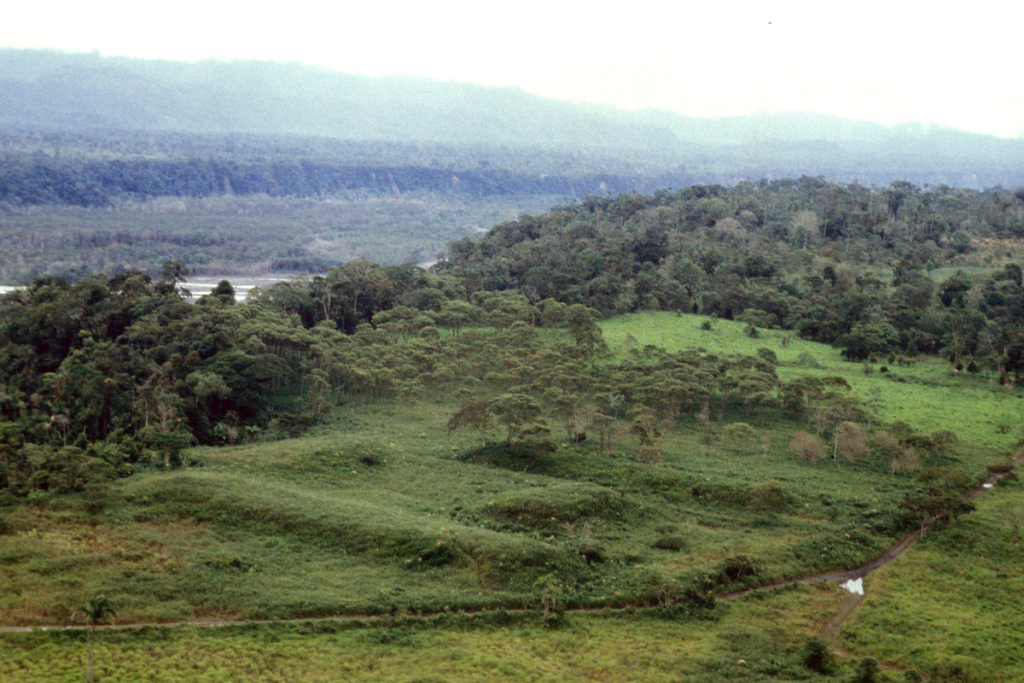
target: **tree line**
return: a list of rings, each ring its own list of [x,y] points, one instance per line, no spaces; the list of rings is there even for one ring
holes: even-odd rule
[[[321,197],[359,190],[382,196],[399,195],[405,192],[424,191],[461,194],[478,197],[526,195],[554,195],[569,198],[598,193],[625,191],[636,184],[632,178],[601,174],[578,177],[551,174],[528,175],[499,168],[486,168],[460,171],[419,166],[347,165],[337,163],[287,160],[243,161],[213,158],[178,160],[69,160],[33,157],[8,157],[4,159],[0,173],[0,201],[16,206],[54,204],[89,207],[110,205],[127,200],[142,200],[158,197],[205,197],[221,195],[268,195],[274,197]]]
[[[948,355],[958,370],[982,361],[997,367],[1004,382],[1021,371],[1024,309],[1015,241],[1024,235],[1024,192],[960,190],[948,187],[922,188],[901,181],[879,189],[830,183],[819,177],[734,186],[695,186],[676,192],[589,199],[539,216],[528,216],[497,226],[479,240],[464,239],[451,245],[440,272],[455,274],[477,291],[516,291],[534,300],[551,297],[568,304],[580,303],[610,315],[650,309],[694,312],[743,321],[753,326],[789,329],[808,339],[842,346],[846,357],[856,360],[923,353]],[[992,273],[974,277],[962,271],[938,282],[932,271],[970,264],[985,267]]]

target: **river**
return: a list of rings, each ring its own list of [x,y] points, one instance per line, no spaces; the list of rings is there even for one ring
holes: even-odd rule
[[[247,276],[239,276],[235,278],[214,276],[210,277],[201,277],[184,282],[181,286],[192,294],[192,301],[211,292],[221,280],[228,280],[234,289],[236,301],[244,302],[249,292],[255,287],[266,287],[276,283],[290,280],[294,276],[283,274],[279,274],[272,276],[261,277]],[[22,289],[21,286],[0,285],[0,296]]]

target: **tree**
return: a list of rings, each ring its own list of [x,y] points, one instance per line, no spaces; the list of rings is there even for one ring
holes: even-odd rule
[[[179,287],[177,283],[182,283],[186,282],[186,277],[190,274],[187,268],[180,260],[171,260],[164,263],[162,267],[162,279],[157,288],[157,292],[161,294],[169,294],[173,292],[177,289],[184,298],[192,296],[189,290]]]
[[[173,465],[177,465],[181,463],[180,453],[196,443],[195,437],[188,433],[165,431],[161,431],[151,426],[142,429],[139,433],[140,441],[163,455],[163,468],[169,468]]]
[[[92,642],[92,637],[95,632],[97,624],[106,619],[116,617],[116,612],[113,608],[111,601],[103,594],[89,597],[86,605],[77,609],[71,616],[73,620],[78,613],[83,613],[90,628],[87,632],[87,645],[88,653],[86,682],[92,683],[93,679],[94,660]]]
[[[822,223],[818,214],[813,211],[804,209],[797,213],[793,218],[791,222],[791,228],[793,237],[798,241],[802,242],[802,249],[806,250],[809,240],[813,237],[817,237]]]
[[[469,427],[477,430],[480,436],[482,446],[486,446],[486,433],[490,425],[492,417],[490,407],[486,401],[477,401],[468,404],[459,409],[450,419],[447,425],[449,432],[460,428]]]
[[[2,488],[14,488],[17,482],[13,474],[17,467],[12,467],[12,460],[22,445],[23,436],[17,424],[9,421],[0,421],[0,453],[4,461],[3,484]]]
[[[599,451],[602,455],[609,455],[614,444],[615,438],[619,431],[616,419],[598,410],[596,406],[588,406],[589,423],[598,435]]]
[[[1024,506],[1004,506],[999,512],[1001,519],[1013,530],[1013,538],[1015,542],[1019,542],[1020,538],[1019,530],[1022,523],[1024,523]]]
[[[855,325],[849,333],[840,337],[839,343],[843,348],[842,355],[850,360],[865,360],[874,355],[884,355],[898,348],[900,339],[899,334],[893,326],[886,322],[874,322]]]
[[[659,414],[655,409],[642,405],[637,405],[631,412],[634,419],[630,427],[630,432],[637,437],[639,444],[636,452],[639,459],[649,465],[653,465],[661,461],[661,453],[657,445],[662,435],[662,430],[672,426],[672,421],[659,418]]]
[[[520,426],[540,415],[542,410],[538,401],[532,397],[523,393],[515,392],[509,392],[491,401],[489,405],[490,410],[502,424],[506,426],[507,432],[506,446],[510,445]]]
[[[462,327],[477,322],[481,317],[483,312],[477,307],[465,301],[459,300],[452,300],[444,303],[438,316],[438,323],[447,327],[451,328],[454,337],[458,337]]]
[[[212,290],[209,296],[213,299],[215,299],[226,305],[231,305],[235,303],[236,294],[235,290],[227,279],[220,281]]]
[[[974,504],[964,500],[963,495],[973,485],[970,476],[961,468],[936,467],[925,471],[920,475],[919,480],[924,487],[916,493],[907,495],[899,505],[905,511],[905,520],[922,528],[929,523],[940,525],[950,522],[962,515],[974,511]]]
[[[585,357],[590,357],[595,353],[606,349],[606,345],[602,337],[602,332],[590,310],[582,304],[574,304],[566,310],[566,319],[568,332],[574,339],[576,348],[580,350]]]
[[[729,424],[724,428],[721,436],[723,443],[734,448],[742,448],[750,443],[756,434],[755,429],[746,423],[739,422]]]
[[[859,425],[853,422],[845,421],[837,425],[834,435],[834,447],[833,460],[837,460],[838,454],[849,460],[857,460],[865,454],[867,445],[865,433]]]
[[[877,683],[888,678],[882,678],[883,674],[877,661],[871,657],[866,657],[858,662],[852,683]]]

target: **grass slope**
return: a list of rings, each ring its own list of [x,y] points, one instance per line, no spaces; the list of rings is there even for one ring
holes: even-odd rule
[[[223,631],[149,629],[101,634],[98,655],[104,680],[218,680],[415,680],[514,680],[679,680],[800,680],[802,638],[827,624],[849,596],[833,585],[812,585],[747,596],[704,611],[693,600],[699,594],[857,565],[878,555],[900,531],[897,504],[915,483],[874,461],[805,463],[788,451],[789,438],[807,425],[751,419],[755,435],[741,443],[706,439],[689,416],[663,437],[659,462],[640,462],[625,435],[607,457],[590,444],[564,444],[532,461],[494,446],[480,450],[477,435],[444,429],[456,406],[440,401],[345,405],[305,438],[191,452],[187,470],[143,472],[121,482],[101,511],[75,496],[7,508],[0,518],[0,623],[63,624],[87,596],[103,592],[115,603],[120,623],[210,618],[268,618],[371,613],[388,615],[383,622],[236,627]],[[938,534],[868,580],[869,597],[840,634],[844,649],[900,669],[961,665],[995,680],[1014,680],[1018,635],[996,637],[1023,607],[1006,589],[1020,571],[1020,545],[1010,533],[1024,506],[1019,485],[1011,483],[983,496],[979,513]],[[719,321],[707,332],[695,316],[640,314],[602,323],[613,352],[652,342],[673,350],[698,346],[717,353],[777,352],[782,376],[842,376],[860,396],[878,394],[882,419],[900,419],[924,432],[938,425],[962,435],[956,462],[976,476],[1003,457],[1017,435],[991,429],[1014,414],[1017,395],[989,387],[985,377],[949,377],[943,364],[926,362],[884,373],[843,362],[834,350],[765,330],[753,341],[740,325]],[[70,680],[81,669],[66,657],[81,635],[36,633],[0,635],[0,680]],[[488,608],[618,607],[656,605],[654,612],[573,613],[557,632],[539,610],[464,623],[458,613]],[[441,622],[417,623],[415,613],[439,613]]]
[[[1020,425],[1021,393],[997,387],[994,374],[987,371],[951,377],[948,363],[933,357],[920,357],[910,366],[891,365],[885,361],[868,365],[871,374],[865,374],[863,364],[845,361],[836,348],[802,339],[790,331],[758,328],[758,338],[748,337],[746,324],[703,316],[645,312],[612,318],[601,323],[604,339],[616,354],[651,344],[673,352],[693,348],[717,354],[755,355],[762,348],[771,350],[778,357],[780,378],[785,381],[805,375],[814,377],[837,376],[844,378],[852,388],[852,394],[875,405],[879,418],[886,422],[903,421],[922,433],[930,433],[943,428],[954,431],[962,441],[985,448],[986,454],[1014,448],[1024,435]],[[700,329],[704,322],[711,322],[712,330]]]

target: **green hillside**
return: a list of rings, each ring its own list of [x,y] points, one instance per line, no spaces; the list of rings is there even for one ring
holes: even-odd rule
[[[655,439],[656,454],[645,450],[625,412],[606,451],[592,432],[582,444],[552,434],[506,449],[495,425],[483,450],[475,432],[446,428],[456,405],[437,396],[416,401],[360,399],[335,409],[306,437],[242,446],[192,449],[182,454],[182,468],[169,472],[146,468],[96,496],[31,497],[32,504],[5,508],[0,546],[5,592],[0,608],[4,624],[64,623],[84,595],[103,593],[117,605],[119,623],[390,614],[384,621],[255,627],[251,630],[102,633],[106,680],[127,680],[158,669],[190,675],[175,659],[183,647],[199,653],[193,671],[279,675],[329,676],[318,657],[344,647],[352,676],[401,676],[413,666],[428,666],[445,680],[469,680],[486,672],[506,681],[530,668],[533,648],[543,647],[558,665],[537,680],[566,680],[579,669],[620,681],[624,654],[591,661],[582,652],[652,645],[672,632],[679,642],[639,661],[644,680],[670,680],[681,671],[704,671],[705,680],[726,680],[737,671],[722,658],[733,651],[769,681],[771,667],[798,675],[804,642],[845,600],[835,584],[793,588],[757,600],[715,601],[714,596],[739,588],[858,566],[877,556],[909,528],[905,503],[920,487],[914,472],[894,473],[878,442],[860,454],[812,462],[799,458],[789,443],[806,422],[727,407],[704,427],[688,415]],[[950,384],[944,363],[921,363],[901,382],[842,360],[835,349],[798,339],[783,346],[775,333],[750,341],[744,324],[716,320],[711,331],[700,329],[705,317],[661,313],[608,319],[601,330],[613,353],[606,367],[654,343],[685,354],[757,354],[757,348],[778,351],[777,376],[844,377],[852,386],[844,394],[870,395],[876,387],[892,402],[891,386],[911,387],[915,411],[900,414],[883,405],[866,429],[876,436],[896,418],[925,435],[935,423],[961,437],[921,459],[920,466],[962,467],[971,483],[1004,458],[1016,434],[974,440],[976,415],[1009,412],[1016,399],[980,380],[969,392],[971,410],[917,400]],[[940,558],[960,551],[956,538],[989,545],[989,561],[1014,557],[1003,510],[1014,504],[1016,486],[989,495],[984,513],[956,523],[868,581],[869,592],[898,595],[908,580],[919,599],[902,609],[927,620],[930,600],[963,591],[964,609],[973,612],[970,584],[924,589],[950,571]],[[961,646],[899,647],[880,639],[897,615],[869,600],[838,642],[852,654],[876,657],[892,667],[921,669],[965,660]],[[3,636],[6,647],[48,659],[74,645],[68,636]],[[154,660],[130,665],[128,651],[148,641],[147,633],[166,633]],[[496,635],[516,634],[506,669],[486,654]],[[1,672],[5,680],[29,680],[41,670],[18,656]],[[290,643],[294,653],[267,663],[258,651],[265,639]],[[458,665],[430,656],[440,637],[463,652]],[[459,615],[497,608],[506,610],[505,622]],[[986,668],[975,653],[970,664],[1005,676],[1013,669]],[[55,665],[52,678],[60,681],[72,671]],[[558,344],[563,335],[545,335],[537,344]],[[579,653],[563,650],[581,638]],[[598,614],[577,613],[580,608],[605,609]],[[545,623],[558,629],[541,639]]]
[[[803,180],[596,199],[497,225],[480,239],[456,242],[438,267],[382,266],[361,258],[316,275],[253,289],[242,304],[227,280],[190,304],[187,265],[170,259],[156,276],[134,270],[73,280],[47,276],[3,297],[0,314],[0,626],[84,626],[83,605],[110,606],[126,630],[0,631],[0,679],[14,681],[79,679],[78,652],[93,651],[101,680],[480,680],[852,680],[1011,681],[1020,676],[1019,635],[1005,626],[1019,610],[1021,493],[1012,465],[1022,443],[1019,382],[1024,374],[1024,286],[1019,265],[1020,197],[1005,192],[975,193],[894,185],[884,191]],[[896,546],[907,551],[863,577],[867,595],[856,598],[837,584]]]

